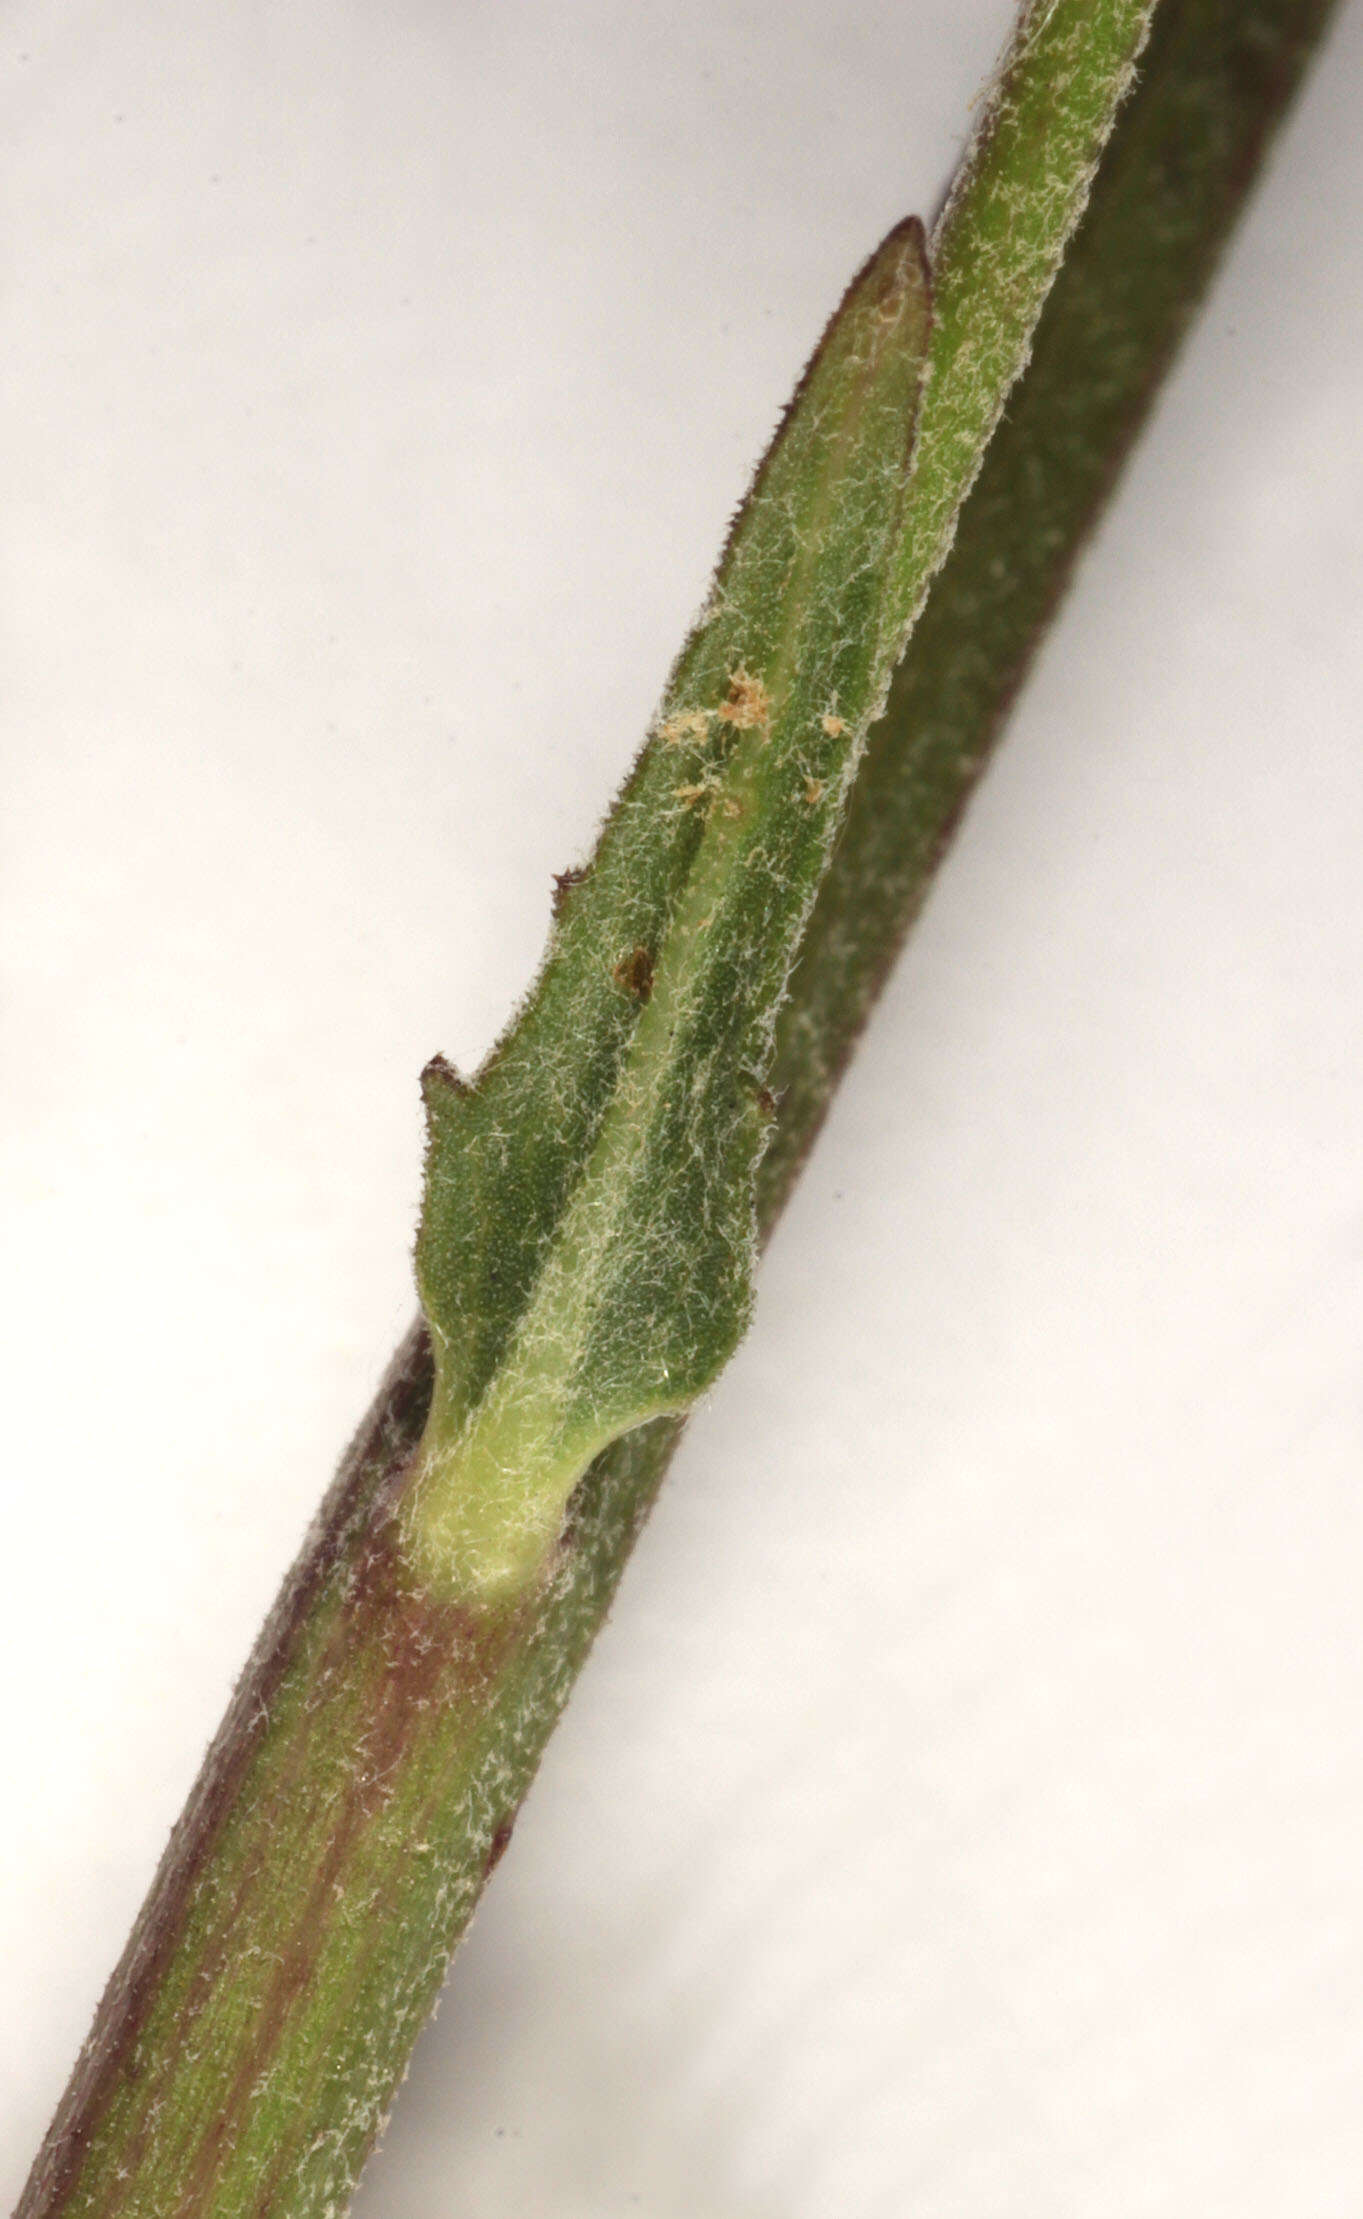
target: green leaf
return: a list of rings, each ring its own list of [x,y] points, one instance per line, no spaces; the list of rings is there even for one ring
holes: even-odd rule
[[[435,1590],[485,1600],[513,1595],[545,1569],[573,1485],[607,1443],[653,1417],[685,1410],[727,1362],[750,1312],[756,1188],[776,1016],[865,738],[1015,379],[1145,35],[1154,0],[1040,0],[1028,9],[936,235],[943,268],[941,313],[930,319],[924,240],[916,222],[901,224],[864,268],[829,326],[736,522],[705,608],[677,663],[654,728],[581,884],[565,888],[562,917],[534,993],[472,1089],[437,1061],[425,1080],[430,1136],[417,1276],[438,1364],[434,1404],[403,1517],[414,1569]],[[910,453],[922,393],[917,479],[909,492]]]
[[[543,1566],[577,1477],[606,1443],[647,1418],[686,1408],[726,1363],[748,1320],[755,1239],[755,1177],[774,1111],[765,1087],[778,1008],[869,723],[882,709],[898,633],[892,594],[931,316],[923,228],[912,218],[896,227],[858,275],[826,331],[736,519],[703,611],[675,666],[650,737],[581,881],[568,887],[537,988],[471,1088],[438,1059],[424,1075],[430,1142],[417,1274],[437,1354],[437,1388],[408,1520],[415,1561],[430,1584],[483,1597],[517,1588]]]

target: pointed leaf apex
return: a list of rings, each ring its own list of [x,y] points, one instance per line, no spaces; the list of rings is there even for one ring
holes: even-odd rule
[[[421,1071],[421,1085],[424,1099],[428,1109],[434,1109],[438,1103],[455,1098],[466,1098],[474,1091],[442,1053],[436,1053]]]

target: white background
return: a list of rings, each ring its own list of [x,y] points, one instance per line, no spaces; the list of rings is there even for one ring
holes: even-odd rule
[[[363,2219],[1050,2219],[1355,2219],[1363,2196],[1363,1383],[1363,755],[1360,738],[1363,13],[1349,4],[935,894],[765,1269],[758,1326],[680,1457],[360,2198]],[[341,1446],[408,1315],[420,1144],[416,1072],[435,1048],[473,1065],[536,964],[553,872],[579,856],[634,747],[750,466],[838,289],[890,221],[934,204],[1008,20],[1007,0],[862,4],[158,4],[10,6],[0,27],[8,286],[3,308],[6,685],[3,804],[5,1538],[0,1779],[0,2198],[16,2191],[231,1682]]]

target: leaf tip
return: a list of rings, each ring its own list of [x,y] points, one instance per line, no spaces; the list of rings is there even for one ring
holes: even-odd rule
[[[420,1075],[423,1098],[429,1112],[454,1099],[466,1099],[474,1090],[442,1053],[437,1053],[427,1062]]]
[[[907,311],[925,330],[931,314],[932,275],[926,230],[921,218],[912,214],[893,226],[856,273],[848,287],[838,317],[853,305],[874,308],[889,323]]]
[[[562,916],[569,897],[575,888],[586,880],[589,874],[589,866],[570,866],[564,870],[553,874],[552,908],[555,920]]]

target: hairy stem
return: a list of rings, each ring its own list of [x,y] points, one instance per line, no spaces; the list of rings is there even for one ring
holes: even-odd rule
[[[672,1418],[639,1427],[595,1459],[570,1502],[556,1577],[499,1614],[430,1595],[397,1562],[390,1512],[427,1420],[433,1379],[429,1343],[419,1327],[399,1353],[276,1607],[180,1823],[25,2192],[19,2215],[320,2215],[339,2208],[371,2144],[399,2073],[618,1578],[680,1429]],[[759,1222],[770,1226],[1080,545],[1146,409],[1328,11],[1325,0],[1164,0],[1139,87],[1123,113],[1082,229],[1041,319],[1031,366],[991,446],[864,762],[839,845],[806,933],[774,1048],[777,1126],[759,1178]]]

